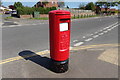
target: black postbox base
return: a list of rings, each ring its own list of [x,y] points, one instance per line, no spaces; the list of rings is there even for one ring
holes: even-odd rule
[[[52,59],[51,60],[51,64],[50,68],[53,72],[58,73],[63,73],[67,71],[68,71],[68,67],[69,59],[68,59],[64,61],[56,61]]]

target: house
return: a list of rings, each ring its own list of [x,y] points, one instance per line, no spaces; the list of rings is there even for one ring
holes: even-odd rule
[[[5,10],[9,11],[11,11],[13,10],[6,7],[2,6],[0,8],[1,11],[7,11]]]
[[[41,0],[35,4],[34,7],[38,8],[39,7],[45,7],[43,8],[50,7],[58,7],[58,0]]]
[[[108,8],[107,11],[118,11],[116,9],[112,9]],[[101,11],[106,11],[106,9],[105,8],[101,8]]]

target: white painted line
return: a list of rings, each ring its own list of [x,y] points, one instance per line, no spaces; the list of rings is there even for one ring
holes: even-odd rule
[[[109,26],[109,28],[116,25],[117,24],[119,23],[117,22]]]
[[[109,31],[104,31],[104,33],[107,33]]]
[[[96,35],[98,32],[95,32]]]
[[[105,28],[104,29],[104,30],[110,28],[115,25],[119,23],[117,22]]]
[[[102,31],[104,30],[99,30]]]
[[[106,27],[104,28],[102,29],[104,30],[108,28]]]
[[[37,24],[33,24],[31,25],[35,25]]]
[[[90,41],[94,38],[89,38],[84,41]]]
[[[79,46],[83,44],[84,44],[84,42],[80,42],[73,45],[75,46]]]
[[[72,42],[77,42],[79,40],[75,40]]]
[[[19,26],[23,26],[21,25],[16,25]]]
[[[5,26],[8,27],[16,27],[13,25],[9,25],[11,26]]]
[[[84,35],[83,38],[86,38]]]
[[[115,25],[117,26],[113,26],[114,29],[116,27],[120,25]]]
[[[116,27],[113,27],[109,29],[114,29]]]
[[[105,30],[109,28],[110,27],[107,27],[103,28],[103,30]]]
[[[92,33],[91,36],[93,35]]]
[[[95,38],[96,38],[100,35],[96,35],[94,36],[92,37]]]
[[[111,25],[107,27],[106,28],[112,27],[111,26]]]
[[[113,29],[108,29],[108,31],[111,31]]]
[[[119,25],[112,27],[113,28],[117,27]]]
[[[98,35],[103,35],[105,33],[101,33]]]

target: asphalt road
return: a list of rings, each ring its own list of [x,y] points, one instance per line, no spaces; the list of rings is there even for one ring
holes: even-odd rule
[[[25,50],[29,50],[34,52],[38,52],[49,49],[49,25],[47,24],[39,24],[33,25],[29,24],[31,25],[23,25],[11,27],[4,27],[3,25],[2,32],[2,59],[5,59],[18,56],[18,53]],[[116,17],[101,17],[103,18],[98,18],[84,19],[76,20],[72,21],[71,26],[71,46],[75,46],[77,45],[75,44],[80,43],[78,45],[83,45],[96,44],[100,44],[104,42],[105,43],[117,43],[118,38],[117,33],[118,35],[117,27],[114,27],[117,29],[113,30],[113,29],[111,30],[107,33],[100,36],[97,38],[93,38],[90,40],[86,40],[97,34],[103,29],[118,22],[118,18]],[[104,39],[104,38],[106,34],[112,38],[114,40]],[[111,32],[114,35],[112,36],[111,37]],[[98,39],[97,40],[97,41],[94,40]],[[83,42],[81,43],[78,42]],[[101,37],[102,36],[104,37]]]
[[[110,78],[113,80],[112,78],[118,78],[118,66],[115,62],[117,57],[118,57],[117,52],[117,48],[118,46],[113,45],[117,43],[118,43],[118,24],[115,22],[119,22],[117,17],[104,17],[102,18],[96,18],[84,19],[76,20],[72,21],[71,28],[71,46],[73,50],[71,51],[70,56],[70,63],[68,72],[60,74],[58,74],[54,73],[47,68],[48,65],[49,67],[49,60],[50,62],[49,54],[37,53],[34,52],[38,52],[49,49],[49,31],[48,24],[40,24],[32,25],[32,23],[29,25],[24,25],[17,26],[15,25],[11,27],[12,26],[3,26],[2,31],[2,52],[3,62],[1,62],[2,66],[2,78]],[[78,46],[78,48],[83,47],[82,46],[86,49],[79,49],[74,51],[74,49],[78,49],[77,48],[73,46]],[[24,56],[25,55],[33,55],[33,54],[37,56],[30,56],[25,58]],[[89,49],[90,45],[97,45],[90,48]],[[108,44],[108,45],[112,44],[112,46],[107,46],[104,44]],[[102,44],[102,47],[97,47]],[[24,58],[21,59],[21,57],[24,57]]]

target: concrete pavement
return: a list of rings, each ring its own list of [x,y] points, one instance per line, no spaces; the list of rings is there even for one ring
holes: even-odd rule
[[[2,77],[5,78],[118,78],[118,53],[116,49],[118,49],[118,45],[116,44],[101,44],[99,45],[90,45],[86,46],[74,47],[71,51],[70,55],[70,59],[69,70],[65,73],[60,74],[52,72],[49,68],[50,64],[50,60],[49,53],[40,54],[36,54],[35,52],[27,50],[21,52],[17,54],[22,57],[21,59],[12,61],[7,63],[3,63],[2,71],[3,71]],[[23,57],[27,55],[29,57]],[[33,55],[35,56],[32,56]]]
[[[50,63],[49,51],[35,52],[31,50],[24,50],[16,54],[19,56],[6,59],[1,62],[0,63],[1,65],[2,63],[2,74],[3,78],[118,78],[118,53],[119,51],[118,46],[120,46],[119,44],[117,44],[117,28],[113,30],[110,33],[106,34],[105,35],[95,39],[88,43],[84,45],[75,47],[71,47],[70,58],[69,71],[65,73],[59,74],[53,72],[49,69]],[[100,42],[99,40],[100,38]],[[108,40],[109,38],[109,42]]]
[[[68,72],[61,74],[57,74],[49,70],[49,63],[50,61],[48,43],[48,24],[39,24],[34,26],[32,25],[26,26],[6,27],[2,28],[3,46],[3,59],[0,63],[1,65],[2,63],[2,77],[5,78],[118,78],[118,64],[117,60],[118,54],[117,49],[118,51],[118,26],[118,18],[114,17],[108,17],[106,18],[99,18],[88,20],[77,20],[72,22],[71,41],[70,66],[69,64],[70,68]],[[78,44],[77,45],[77,46],[74,45]]]

